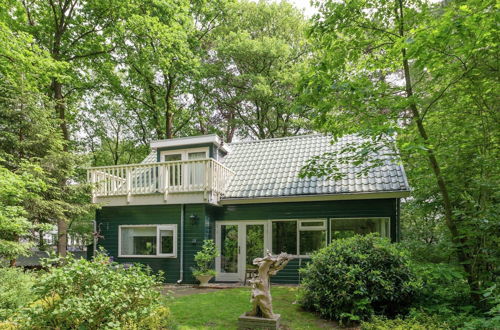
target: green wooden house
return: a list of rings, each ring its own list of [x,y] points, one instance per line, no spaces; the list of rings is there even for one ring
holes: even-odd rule
[[[242,281],[254,258],[263,255],[267,249],[275,253],[286,252],[296,257],[272,281],[283,283],[296,283],[300,281],[298,269],[309,260],[310,254],[338,237],[376,232],[395,241],[399,240],[399,212],[400,198],[408,196],[409,188],[402,165],[382,152],[377,158],[384,164],[370,170],[366,176],[357,177],[357,168],[341,165],[344,178],[337,180],[321,178],[298,178],[298,172],[309,158],[328,152],[336,152],[348,145],[362,143],[359,137],[349,135],[332,144],[329,136],[311,135],[224,144],[215,134],[151,142],[151,152],[141,164],[89,168],[88,174],[89,181],[95,184],[92,201],[104,205],[96,214],[97,230],[101,236],[98,241],[116,261],[126,263],[142,263],[166,272],[166,282],[195,283],[191,270],[194,265],[194,256],[205,239],[214,239],[221,255],[216,261],[216,281]]]

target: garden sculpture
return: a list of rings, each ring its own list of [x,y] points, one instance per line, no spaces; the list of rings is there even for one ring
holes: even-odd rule
[[[273,319],[278,315],[273,314],[272,303],[272,299],[270,291],[270,276],[276,275],[278,271],[282,270],[292,258],[287,253],[283,253],[274,256],[267,250],[267,255],[262,258],[256,258],[253,260],[253,264],[258,266],[258,274],[252,277],[250,281],[252,288],[252,293],[251,300],[253,307],[252,311],[246,313],[245,316],[262,317],[260,318]]]

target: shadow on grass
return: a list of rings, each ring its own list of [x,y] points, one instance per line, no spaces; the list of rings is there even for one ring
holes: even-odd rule
[[[174,318],[180,329],[236,329],[238,317],[245,312],[251,309],[250,298],[250,288],[246,287],[240,288],[226,289],[215,292],[201,293],[197,293],[176,298],[171,304],[171,310]],[[281,315],[281,319],[282,329],[326,329],[339,328],[336,323],[329,321],[323,320],[314,314],[304,310],[297,304],[295,304],[297,287],[272,286],[273,307],[274,312]]]

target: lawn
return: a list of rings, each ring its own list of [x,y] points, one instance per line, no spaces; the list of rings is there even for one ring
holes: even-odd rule
[[[174,318],[180,329],[233,329],[237,328],[237,320],[239,316],[250,309],[250,288],[244,288],[225,289],[215,292],[188,295],[176,298],[172,303],[171,310]],[[318,318],[315,314],[302,310],[299,305],[295,304],[296,287],[273,286],[272,291],[274,312],[281,315],[281,319],[282,329],[319,329],[332,328],[336,324]]]

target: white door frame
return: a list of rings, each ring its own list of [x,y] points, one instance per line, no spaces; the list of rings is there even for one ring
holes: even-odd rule
[[[264,248],[264,252],[269,249],[270,251],[270,243],[269,234],[270,222],[265,220],[246,220],[244,221],[216,221],[216,248],[219,253],[219,257],[216,258],[216,281],[242,281],[244,280],[246,264],[246,231],[247,225],[264,225]],[[220,255],[221,249],[221,225],[238,225],[238,256],[237,273],[221,273],[221,259]]]

